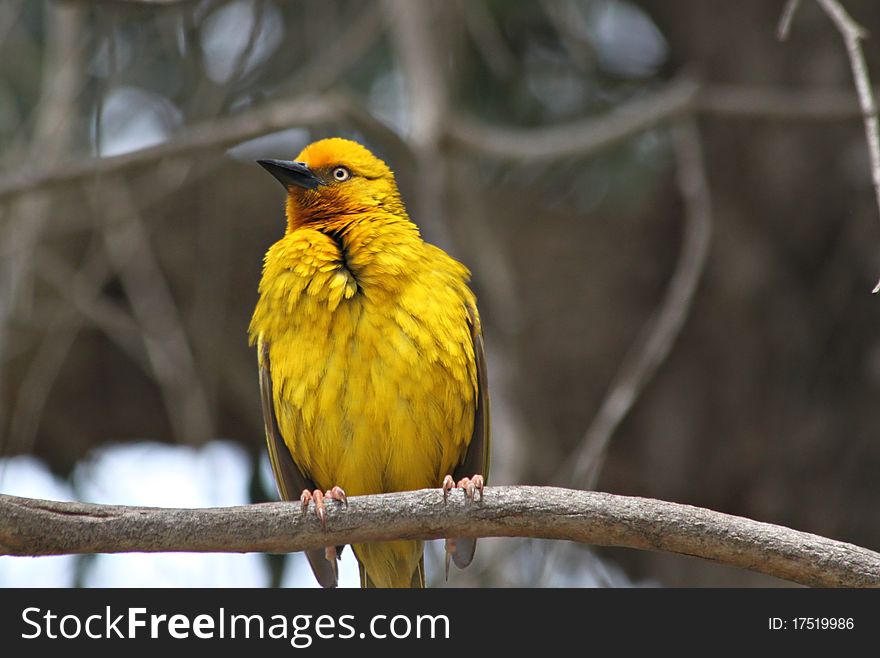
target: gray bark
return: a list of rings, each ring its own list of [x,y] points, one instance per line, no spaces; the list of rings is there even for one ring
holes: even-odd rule
[[[880,554],[850,544],[778,526],[695,507],[663,501],[549,487],[487,487],[484,501],[467,502],[462,491],[453,491],[445,504],[440,489],[349,498],[348,507],[330,501],[327,528],[323,528],[311,509],[305,514],[298,503],[272,503],[228,508],[180,509],[114,506],[40,500],[0,495],[0,554],[37,556],[77,553],[160,552],[292,552],[332,545],[396,539],[430,539],[451,536],[498,536],[543,538],[669,552],[695,556],[812,586],[866,587],[880,585]]]

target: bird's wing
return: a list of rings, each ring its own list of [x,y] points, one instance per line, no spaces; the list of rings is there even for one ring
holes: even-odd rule
[[[268,451],[272,468],[280,495],[283,500],[297,500],[304,489],[311,491],[315,489],[314,483],[302,473],[294,461],[281,434],[275,413],[268,341],[260,339],[259,344],[259,361],[261,402],[267,440]],[[333,564],[325,558],[325,549],[314,549],[305,552],[317,580],[324,587],[336,587],[337,579]]]
[[[453,473],[455,480],[479,474],[488,482],[490,455],[490,421],[487,372],[482,332],[473,307],[468,306],[468,321],[472,337],[477,377],[477,390],[473,433],[465,457]],[[469,565],[474,555],[476,544],[476,538],[455,539],[456,549],[452,557],[457,567],[463,568]]]

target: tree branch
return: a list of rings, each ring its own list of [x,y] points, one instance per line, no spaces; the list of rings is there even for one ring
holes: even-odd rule
[[[86,320],[72,303],[62,303],[53,308],[51,319],[48,323],[42,323],[45,329],[36,352],[19,380],[4,448],[7,453],[29,452],[35,444],[39,423],[54,384]],[[35,270],[65,297],[81,291],[88,280],[98,277],[107,268],[93,240],[78,271],[43,250],[39,251]]]
[[[733,119],[793,121],[829,121],[859,119],[863,116],[857,97],[854,93],[840,90],[820,89],[792,90],[760,85],[711,85],[701,89],[695,100],[693,109],[696,114]]]
[[[9,174],[0,179],[0,199],[53,185],[75,183],[113,173],[117,173],[165,159],[192,155],[207,150],[228,147],[243,141],[296,126],[327,124],[344,118],[387,141],[389,130],[346,95],[341,93],[327,93],[271,102],[253,109],[192,126],[183,133],[155,146],[116,156],[83,160],[32,168]]]
[[[624,359],[595,418],[588,428],[577,452],[568,462],[572,467],[572,479],[567,481],[592,489],[597,482],[613,433],[632,408],[644,387],[668,356],[687,318],[704,269],[710,244],[712,222],[710,195],[698,130],[694,118],[683,118],[675,125],[672,133],[678,173],[678,187],[684,203],[685,227],[681,251],[661,306],[643,328],[641,335]]]
[[[608,115],[573,121],[559,127],[517,128],[487,125],[473,117],[461,115],[448,122],[449,140],[463,149],[504,159],[549,160],[574,155],[584,156],[613,145],[688,111],[729,118],[804,120],[840,120],[863,117],[854,94],[819,90],[791,91],[749,86],[712,86],[697,90],[693,81],[681,80],[651,96],[628,103]],[[0,176],[0,200],[41,188],[74,183],[151,164],[166,159],[190,157],[204,151],[229,147],[246,140],[295,126],[320,125],[345,120],[368,134],[408,167],[413,166],[413,156],[408,147],[396,133],[374,117],[355,98],[343,93],[328,93],[275,101],[225,117],[206,121],[189,127],[166,142],[123,155],[50,164],[18,170]],[[534,144],[540,148],[532,152],[520,144]]]
[[[292,552],[332,545],[401,539],[432,539],[447,536],[494,536],[546,538],[677,553],[708,559],[808,585],[858,587],[880,585],[880,554],[853,545],[777,526],[695,507],[655,500],[557,488],[520,486],[486,488],[485,500],[467,503],[462,491],[453,491],[446,505],[439,489],[349,498],[348,508],[335,504],[328,508],[328,526],[324,530],[312,511],[303,514],[298,503],[273,503],[227,508],[179,509],[114,506],[40,500],[0,495],[0,554],[36,556],[81,553],[158,552]]]
[[[133,314],[141,331],[147,357],[163,397],[175,438],[182,443],[204,441],[215,435],[213,419],[189,339],[169,284],[151,244],[147,229],[128,188],[124,181],[112,177],[102,180],[86,191],[93,212],[97,217],[103,214],[104,228],[101,232],[108,259],[117,273]]]
[[[860,41],[868,36],[866,30],[853,20],[837,0],[816,0],[832,20],[843,38],[847,50],[864,119],[865,129],[870,159],[870,167],[877,204],[880,211],[880,124],[878,120],[877,107],[872,90],[867,67]],[[873,290],[875,294],[880,292],[880,281]]]
[[[414,179],[416,190],[416,212],[420,225],[431,241],[442,247],[450,247],[452,243],[447,217],[448,160],[440,150],[441,140],[448,129],[450,98],[447,69],[444,65],[444,55],[440,37],[443,26],[438,3],[403,0],[385,0],[383,5],[391,40],[394,45],[400,69],[404,76],[408,107],[409,125],[408,142],[415,158]]]
[[[83,66],[84,48],[82,33],[87,17],[84,8],[55,3],[46,7],[47,46],[43,68],[40,98],[32,114],[33,126],[30,142],[17,153],[19,160],[47,164],[62,160],[69,154],[73,136],[79,96],[83,86]],[[29,316],[35,297],[35,282],[32,264],[50,218],[51,197],[42,193],[17,199],[11,206],[10,220],[1,227],[0,242],[8,252],[0,261],[0,336],[0,358],[5,358],[10,351],[12,318]],[[0,452],[7,447],[9,439],[3,439],[5,421],[0,418]],[[6,398],[5,391],[0,390],[0,399]],[[27,130],[18,130],[22,134],[27,134]]]
[[[688,113],[733,119],[798,120],[822,121],[860,118],[864,115],[854,94],[828,90],[786,90],[769,87],[742,85],[713,85],[701,87],[692,79],[680,78],[652,94],[624,103],[602,115],[544,127],[519,128],[486,123],[473,116],[460,114],[450,122],[448,137],[454,145],[473,153],[487,155],[504,160],[527,162],[544,162],[575,156],[584,157],[618,144],[636,135]]]
[[[67,0],[68,2],[75,1],[84,4],[100,5],[102,4],[134,7],[141,6],[145,8],[155,8],[172,7],[180,5],[194,4],[200,0]]]
[[[792,20],[800,4],[800,0],[787,0],[777,28],[777,38],[781,41],[786,40],[790,31]]]
[[[519,129],[499,127],[484,123],[472,117],[460,116],[449,122],[449,138],[456,145],[471,151],[503,159],[535,162],[588,154],[616,144],[661,122],[689,110],[693,104],[699,88],[695,81],[684,78],[671,83],[666,87],[645,97],[625,103],[603,115],[542,128]]]

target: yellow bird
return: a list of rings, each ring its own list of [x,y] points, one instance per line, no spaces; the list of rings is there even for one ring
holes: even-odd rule
[[[282,499],[302,499],[304,510],[312,500],[320,520],[326,522],[325,497],[345,502],[345,495],[365,495],[442,486],[445,491],[460,485],[471,499],[482,489],[489,465],[489,407],[482,333],[468,269],[438,248],[423,241],[416,225],[410,221],[390,167],[358,143],[333,137],[306,146],[294,161],[264,160],[258,162],[286,187],[286,234],[266,252],[259,298],[249,329],[251,343],[257,345],[263,413],[273,471]],[[424,587],[425,581],[422,541],[394,541],[353,546],[364,587]],[[306,552],[317,579],[325,587],[336,585],[337,548]],[[447,552],[460,568],[471,563],[476,542],[472,539],[447,540]]]

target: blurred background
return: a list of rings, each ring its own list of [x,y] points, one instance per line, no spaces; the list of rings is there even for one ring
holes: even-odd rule
[[[253,160],[292,157],[310,140],[337,134],[362,141],[390,163],[422,234],[470,266],[484,321],[493,411],[493,484],[552,484],[690,503],[880,549],[880,450],[880,299],[869,294],[880,276],[880,219],[871,185],[865,136],[844,45],[833,23],[815,1],[802,1],[785,42],[775,36],[784,2],[761,0],[446,0],[1,0],[0,25],[0,492],[55,499],[181,507],[241,504],[276,499],[265,455],[255,356],[245,338],[265,250],[283,234],[283,190]],[[783,582],[685,557],[538,540],[482,540],[474,565],[452,574],[448,586],[777,586]],[[254,554],[0,558],[0,586],[257,585],[314,585],[303,558]],[[880,4],[871,0],[843,0],[844,7],[872,34],[863,44],[870,72],[880,73]],[[430,546],[430,584],[442,586],[441,546]],[[358,583],[347,551],[342,584]]]

